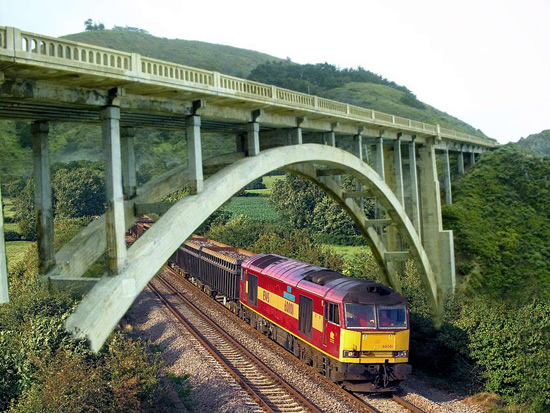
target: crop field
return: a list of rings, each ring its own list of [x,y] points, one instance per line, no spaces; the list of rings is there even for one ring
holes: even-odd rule
[[[277,214],[270,205],[267,197],[234,197],[222,208],[226,211],[231,212],[233,217],[240,215],[248,216],[252,221],[269,222],[277,221],[279,218]]]
[[[245,192],[250,193],[257,194],[261,196],[269,196],[272,187],[275,181],[282,179],[284,179],[284,175],[277,175],[273,176],[264,176],[262,179],[263,184],[266,186],[266,189],[260,189],[248,190]]]

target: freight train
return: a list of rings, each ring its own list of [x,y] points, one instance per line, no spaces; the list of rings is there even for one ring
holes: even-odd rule
[[[390,392],[396,390],[398,384],[410,374],[412,367],[408,364],[409,346],[409,319],[407,302],[401,295],[384,285],[370,281],[345,276],[337,272],[273,254],[254,254],[194,235],[176,251],[170,260],[170,265],[213,297],[217,298],[242,319],[275,341],[326,377],[352,391],[367,392]]]

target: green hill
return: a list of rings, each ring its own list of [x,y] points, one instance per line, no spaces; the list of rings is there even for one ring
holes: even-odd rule
[[[246,78],[249,74],[258,64],[268,61],[275,61],[281,59],[266,54],[250,50],[198,41],[161,38],[142,33],[116,30],[101,30],[99,31],[87,31],[80,33],[62,36],[66,39],[138,54],[158,59],[219,72],[239,77]]]
[[[469,173],[453,183],[453,205],[444,206],[443,212],[445,227],[454,231],[457,273],[465,277],[464,284],[468,290],[475,294],[516,303],[525,303],[537,297],[547,299],[550,295],[550,160],[540,158],[528,153],[515,144],[509,144],[491,153],[484,154]]]
[[[519,145],[533,153],[540,156],[546,157],[550,157],[550,128],[539,133],[530,135],[526,138],[521,138],[518,142]]]

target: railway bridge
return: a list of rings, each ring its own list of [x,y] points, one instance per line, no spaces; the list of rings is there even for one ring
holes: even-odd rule
[[[440,314],[443,297],[454,290],[455,276],[452,232],[442,229],[440,186],[435,156],[443,161],[444,202],[452,202],[450,157],[456,158],[457,174],[474,163],[477,155],[497,146],[493,140],[473,136],[430,124],[218,73],[81,43],[30,33],[11,27],[0,27],[0,119],[31,122],[38,241],[39,271],[54,284],[83,287],[88,292],[67,322],[67,329],[90,340],[93,350],[97,350],[146,284],[176,250],[210,214],[251,181],[278,168],[302,175],[322,188],[350,214],[374,254],[385,283],[400,291],[399,274],[404,260],[413,259],[436,315]],[[82,122],[101,124],[107,193],[107,212],[55,253],[53,247],[53,220],[48,141],[49,122]],[[186,131],[187,162],[140,187],[136,184],[134,137],[136,128],[160,128]],[[203,158],[201,136],[221,133],[235,136],[233,152],[208,159]],[[130,247],[125,246],[125,231],[145,213],[161,213],[157,223]],[[0,303],[9,301],[3,232],[0,237]],[[82,277],[87,269],[106,252],[108,272],[101,278]],[[161,202],[168,194],[187,187],[191,194],[173,205]],[[341,184],[341,175],[351,175],[356,181],[356,191],[345,191]],[[363,206],[364,199],[376,199],[376,217],[368,217]]]

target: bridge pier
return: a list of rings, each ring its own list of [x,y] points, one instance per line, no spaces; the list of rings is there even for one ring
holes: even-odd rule
[[[449,153],[448,147],[444,152],[444,164],[445,194],[446,194],[445,198],[446,204],[451,205],[452,203],[452,198],[451,177]]]
[[[416,145],[414,141],[414,135],[413,140],[408,144],[409,179],[408,186],[410,190],[411,204],[410,215],[413,225],[417,232],[420,239],[422,238],[420,219],[418,178],[416,156]]]
[[[459,175],[463,175],[465,171],[464,168],[464,153],[462,148],[460,148],[457,158],[458,164],[458,171]]]
[[[48,140],[49,126],[47,122],[38,121],[33,123],[31,126],[33,157],[33,176],[35,185],[34,198],[36,219],[38,262],[38,271],[40,275],[45,275],[55,264],[53,215],[52,194],[50,175],[49,144]]]
[[[420,208],[422,232],[422,241],[425,251],[428,256],[437,281],[438,288],[441,293],[445,292],[454,291],[455,283],[454,250],[452,231],[444,231],[442,224],[439,181],[437,174],[435,146],[431,143],[427,142],[424,146],[420,147],[418,151],[420,160],[420,197],[422,208]],[[443,303],[442,299],[436,304],[440,307]],[[437,294],[440,299],[442,294]]]
[[[134,129],[126,127],[121,129],[121,142],[122,164],[123,190],[125,199],[131,199],[135,197],[137,192],[136,167],[134,145]]]
[[[1,181],[0,184],[0,304],[7,303],[9,302],[8,284],[7,273],[7,262],[5,245],[4,236],[4,224],[3,211],[2,192]]]
[[[107,200],[107,205],[105,217],[106,234],[107,265],[109,274],[116,275],[122,271],[126,264],[127,259],[125,218],[123,195],[122,178],[122,170],[120,128],[120,108],[116,106],[106,106],[101,111],[102,134],[105,163],[105,173]]]
[[[247,140],[248,156],[255,156],[259,154],[260,150],[260,146],[259,133],[260,127],[258,122],[249,122],[248,125],[247,136]]]
[[[203,180],[204,182],[203,173],[202,157],[201,140],[201,120],[200,116],[194,115],[186,118],[187,143],[188,159],[188,166],[191,192],[196,193],[200,193],[203,189]]]

